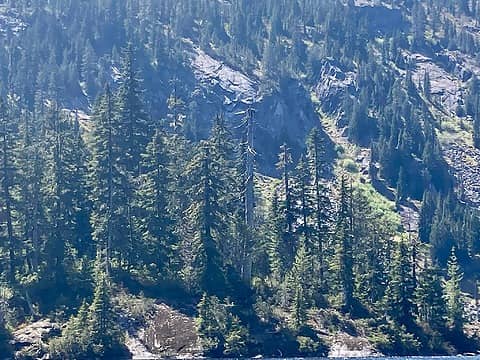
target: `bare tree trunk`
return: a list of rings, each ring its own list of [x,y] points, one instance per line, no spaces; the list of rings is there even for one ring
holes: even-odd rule
[[[107,277],[109,278],[111,270],[111,251],[113,237],[112,230],[113,204],[113,147],[112,140],[113,142],[112,125],[112,111],[111,96],[110,91],[107,87],[107,101],[108,141],[108,191],[108,197],[107,230],[107,237],[105,253],[105,269]]]
[[[252,237],[253,233],[254,223],[254,160],[255,153],[254,148],[254,142],[253,113],[253,109],[249,108],[247,112],[248,121],[247,126],[246,172],[245,207],[245,221],[247,232],[247,234],[244,245],[244,249],[245,261],[243,275],[245,281],[250,285],[252,273],[252,256],[251,245],[253,241]]]
[[[32,238],[33,252],[32,263],[33,271],[36,272],[38,271],[39,262],[40,254],[40,206],[39,201],[40,187],[38,181],[37,173],[38,169],[38,151],[35,152],[34,169],[34,173],[36,179],[32,190],[33,202],[34,206],[33,211],[33,221]]]
[[[7,229],[9,260],[9,280],[13,282],[15,275],[15,253],[14,246],[15,246],[13,230],[11,203],[12,203],[10,191],[11,181],[10,173],[13,169],[9,168],[8,149],[7,122],[6,115],[2,114],[6,117],[2,119],[3,123],[2,130],[3,151],[2,166],[3,174],[2,189],[4,194],[5,208],[5,213]]]

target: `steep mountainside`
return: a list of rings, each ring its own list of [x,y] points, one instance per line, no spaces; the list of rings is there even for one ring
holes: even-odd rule
[[[125,0],[0,0],[0,349],[26,357],[73,358],[139,356],[275,356],[451,354],[478,350],[478,273],[480,266],[480,0]]]

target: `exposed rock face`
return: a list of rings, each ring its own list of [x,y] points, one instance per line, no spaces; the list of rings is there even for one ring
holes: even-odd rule
[[[193,318],[189,317],[178,312],[165,305],[158,305],[156,314],[149,323],[144,332],[143,339],[147,347],[154,353],[164,356],[185,356],[199,354],[201,350],[198,345],[198,338]]]
[[[310,93],[295,79],[284,79],[277,88],[260,91],[259,86],[260,80],[233,69],[217,59],[213,58],[201,50],[187,42],[187,47],[191,45],[190,64],[197,81],[196,88],[193,94],[198,104],[202,104],[202,110],[198,119],[201,130],[199,134],[201,138],[207,136],[212,120],[217,113],[223,112],[232,128],[236,129],[236,136],[241,138],[243,130],[242,126],[248,107],[254,109],[254,144],[257,155],[256,159],[262,171],[268,175],[276,174],[273,166],[276,162],[280,146],[285,141],[294,152],[295,157],[304,146],[304,141],[307,134],[313,127],[320,125],[314,106],[310,99]],[[338,75],[344,74],[339,70]]]
[[[191,64],[198,79],[205,85],[215,88],[218,86],[218,90],[226,93],[224,102],[227,106],[233,102],[241,102],[246,104],[250,104],[258,100],[258,88],[257,83],[247,76],[223,63],[213,58],[197,47],[193,47],[194,55]]]
[[[417,233],[419,225],[420,211],[418,207],[413,203],[409,203],[408,206],[400,205],[399,213],[400,213],[403,228],[410,233]]]
[[[138,337],[144,335],[141,331],[132,335],[129,331],[127,334],[127,337],[125,343],[126,346],[131,355],[133,360],[150,360],[157,359],[160,357],[152,353]]]
[[[18,359],[47,359],[47,352],[46,354],[48,340],[53,337],[61,335],[61,329],[59,325],[48,319],[43,319],[18,329],[13,332],[13,344],[15,352],[15,357]]]
[[[354,92],[355,88],[356,76],[355,72],[344,69],[341,66],[338,62],[332,59],[325,59],[321,64],[317,72],[316,81],[315,93],[318,99],[320,100],[323,110],[329,113],[333,113],[338,110],[345,95],[349,92]]]
[[[359,337],[354,337],[344,333],[340,333],[336,335],[329,352],[328,357],[339,358],[362,357],[366,357],[381,356],[372,346],[366,339]]]
[[[7,5],[0,4],[0,36],[8,36],[11,34],[17,34],[25,29],[27,25],[25,22],[15,10],[11,8]]]
[[[415,84],[422,84],[426,72],[429,74],[431,87],[431,94],[434,102],[436,102],[449,115],[454,113],[457,105],[462,96],[461,87],[461,83],[458,77],[444,69],[445,63],[442,67],[432,59],[417,53],[406,55],[414,64],[414,68],[412,72],[412,78]]]
[[[415,67],[412,73],[414,84],[422,83],[425,73],[429,73],[431,88],[432,102],[437,110],[443,113],[437,112],[436,116],[451,118],[455,116],[457,104],[463,102],[467,82],[473,75],[480,76],[480,68],[475,60],[468,56],[455,51],[445,51],[432,58],[416,53],[406,55],[413,62]],[[474,148],[463,141],[459,142],[453,139],[442,143],[442,150],[443,156],[455,181],[460,200],[469,205],[476,207],[480,207],[480,170],[477,166],[480,162],[480,150]]]
[[[471,57],[456,51],[446,51],[437,54],[432,58],[417,53],[406,55],[413,62],[415,67],[412,73],[414,84],[421,84],[425,73],[429,74],[431,86],[432,103],[435,109],[436,116],[448,118],[456,117],[456,108],[458,104],[462,104],[466,90],[467,82],[473,75],[480,76],[480,68],[477,61]],[[442,150],[443,156],[455,181],[457,193],[461,201],[471,206],[480,207],[480,170],[477,166],[480,162],[480,150],[474,148],[466,143],[461,139],[456,139],[452,136],[452,140],[442,142]]]
[[[144,326],[138,328],[130,327],[127,330],[128,335],[126,345],[132,355],[133,359],[154,359],[167,357],[184,358],[190,358],[201,355],[202,351],[199,345],[194,319],[179,312],[164,304],[157,305]]]
[[[458,190],[461,200],[475,207],[480,207],[480,169],[478,165],[480,162],[480,150],[468,146],[464,144],[460,145],[459,144],[451,143],[443,149],[444,156],[451,169],[451,173],[455,178],[459,188]]]
[[[320,121],[316,112],[309,93],[298,81],[292,79],[288,79],[281,82],[279,88],[264,96],[262,100],[258,105],[256,115],[257,123],[255,138],[255,144],[258,155],[256,160],[261,164],[265,164],[263,167],[268,175],[275,173],[273,166],[277,161],[277,156],[280,146],[284,141],[292,149],[294,158],[298,158],[300,152],[304,147],[306,136],[311,129],[316,126],[320,126]],[[326,146],[333,151],[333,146]],[[325,140],[328,141],[327,137],[324,133]]]

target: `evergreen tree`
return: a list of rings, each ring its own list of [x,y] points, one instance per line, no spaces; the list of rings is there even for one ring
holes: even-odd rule
[[[86,185],[86,149],[80,134],[78,119],[60,113],[59,109],[54,104],[49,110],[48,120],[45,128],[46,136],[45,142],[46,174],[43,184],[44,201],[47,208],[45,212],[50,231],[46,245],[47,267],[47,273],[54,275],[52,285],[62,292],[65,287],[68,271],[65,267],[70,249],[74,249],[81,254],[88,253],[92,256],[93,250],[90,244],[90,232]]]
[[[124,180],[121,185],[122,191],[125,195],[126,239],[126,245],[128,256],[127,260],[131,265],[137,262],[139,254],[138,244],[139,242],[135,235],[133,225],[135,214],[134,199],[134,178],[140,175],[141,171],[141,156],[145,151],[146,146],[151,137],[151,124],[145,111],[142,96],[141,79],[139,79],[135,62],[135,51],[131,42],[124,51],[121,60],[122,64],[120,74],[120,85],[116,96],[117,122],[116,134],[115,138],[118,143],[118,147],[119,155],[117,168],[124,178]]]
[[[363,305],[372,309],[378,309],[384,297],[386,289],[386,284],[388,280],[388,272],[391,262],[391,238],[397,233],[399,224],[398,218],[389,213],[382,204],[377,201],[369,188],[360,184],[354,189],[352,202],[353,212],[355,215],[353,229],[353,236],[355,240],[352,246],[352,250],[354,262],[353,267],[353,271],[355,279],[355,298],[362,301]]]
[[[222,330],[219,325],[219,321],[224,320],[220,317],[224,314],[219,314],[220,302],[215,296],[208,296],[205,292],[197,306],[198,313],[197,322],[197,327],[202,345],[203,348],[206,354],[217,356],[221,356],[223,352],[223,343],[222,345],[223,337]]]
[[[298,330],[306,323],[307,317],[307,309],[311,306],[312,290],[312,285],[310,281],[312,274],[312,269],[311,256],[307,249],[304,241],[302,241],[297,251],[293,266],[288,275],[287,279],[291,294],[290,309],[292,328]]]
[[[244,280],[249,283],[251,282],[254,251],[254,247],[255,209],[255,193],[254,168],[255,164],[254,133],[254,110],[249,108],[246,113],[244,137],[237,148],[237,162],[236,166],[237,190],[241,195],[239,199],[237,198],[240,202],[237,210],[239,234],[237,236],[243,241],[240,245],[242,255],[241,266],[241,273]]]
[[[204,257],[201,279],[202,289],[209,294],[224,294],[226,282],[223,262],[220,251],[221,246],[221,242],[224,238],[223,234],[228,225],[225,223],[221,208],[220,202],[223,197],[225,187],[223,175],[219,170],[219,163],[212,155],[212,145],[207,142],[203,142],[198,145],[197,153],[188,165],[186,170],[188,177],[192,181],[188,190],[188,195],[192,201],[185,214],[186,218],[195,223],[195,235],[200,240]]]
[[[238,317],[234,315],[230,317],[229,326],[228,332],[225,339],[225,347],[224,354],[231,357],[241,357],[246,355],[248,350],[248,331],[246,327],[242,325]]]
[[[89,341],[94,356],[102,358],[114,355],[119,353],[120,346],[122,339],[121,331],[115,317],[110,298],[110,288],[106,274],[101,269],[97,275],[93,301],[89,308],[88,313],[87,320],[89,336]]]
[[[16,164],[18,171],[18,180],[19,186],[15,198],[19,207],[18,218],[18,227],[22,235],[25,252],[25,258],[26,266],[25,273],[30,274],[36,274],[39,270],[42,246],[42,229],[44,222],[44,210],[43,203],[44,195],[41,190],[42,188],[42,182],[45,177],[45,168],[42,143],[39,123],[39,119],[35,116],[25,112],[20,125],[20,136]]]
[[[426,98],[430,100],[431,96],[431,86],[430,77],[428,72],[426,72],[424,73],[423,86],[423,91]]]
[[[155,264],[155,272],[164,276],[174,273],[173,254],[176,239],[174,235],[174,223],[170,209],[169,201],[171,197],[171,176],[169,166],[170,161],[165,136],[158,128],[142,157],[142,174],[139,179],[140,183],[136,192],[136,213],[135,220],[137,236],[142,242],[141,261],[145,264]]]
[[[117,357],[121,339],[111,302],[116,281],[127,292],[150,293],[175,288],[167,294],[172,303],[188,303],[206,291],[199,306],[200,338],[208,356],[247,356],[259,344],[251,344],[246,324],[267,329],[275,327],[276,341],[266,331],[264,353],[280,348],[285,356],[317,353],[318,341],[305,325],[312,308],[339,304],[341,324],[357,315],[366,318],[363,325],[383,353],[461,350],[461,332],[469,319],[463,315],[460,265],[474,263],[480,249],[478,213],[470,205],[474,187],[468,177],[453,179],[449,157],[458,158],[461,148],[441,149],[446,137],[436,138],[445,111],[456,110],[466,131],[472,118],[474,147],[480,148],[479,82],[467,72],[459,76],[459,92],[468,91],[455,105],[432,93],[433,82],[428,71],[418,74],[418,52],[455,52],[458,56],[446,60],[453,70],[456,59],[466,59],[471,68],[480,47],[472,28],[480,18],[480,0],[389,1],[390,15],[403,18],[401,31],[374,16],[380,8],[362,9],[354,1],[144,0],[112,1],[0,0],[0,98],[5,99],[0,108],[0,275],[14,295],[6,301],[0,297],[0,356],[8,353],[9,329],[19,321],[72,313],[83,299],[88,299],[64,326],[62,336],[48,343],[54,359]],[[342,152],[318,127],[309,134],[304,157],[301,141],[316,116],[308,90],[314,82],[319,111],[326,117],[344,114],[335,125],[360,146],[372,142],[370,169],[364,169],[354,190],[343,180],[336,198],[329,189],[337,179],[332,165]],[[403,231],[399,207],[422,200],[418,236],[431,253],[432,262],[416,243],[401,244],[392,259],[392,248]],[[296,140],[282,146],[277,179],[270,178],[275,174],[271,151],[287,138]],[[450,259],[444,290],[438,285],[453,245],[459,260]],[[396,210],[377,192],[396,188]],[[92,103],[104,84],[114,82],[114,93],[107,88],[96,103]],[[229,117],[216,117],[211,128],[208,116],[219,111],[228,111]],[[204,64],[222,79],[209,83]],[[242,74],[257,74],[262,83],[250,82]],[[371,321],[387,308],[390,319]],[[247,107],[245,123],[232,125]],[[258,126],[254,123],[252,105],[258,106]],[[92,276],[96,280],[94,298],[90,300]],[[290,335],[297,335],[298,346],[290,346]],[[91,274],[97,252],[96,277]],[[286,129],[284,135],[271,130],[278,127]],[[223,299],[235,295],[236,305]],[[424,269],[418,263],[427,257]]]
[[[235,192],[238,179],[234,179],[235,165],[235,145],[232,134],[228,128],[224,116],[216,116],[213,125],[209,142],[211,145],[211,158],[215,160],[212,164],[212,168],[219,175],[219,189],[217,202],[218,212],[224,220],[226,214],[233,214],[238,210],[242,197],[238,196]],[[242,246],[236,246],[232,243],[236,241],[241,241],[241,239],[232,239],[229,235],[232,228],[224,230],[222,234],[223,241],[218,244],[220,252],[226,261],[231,263],[233,258],[237,257],[239,253],[232,253],[232,249],[238,249]],[[230,225],[231,221],[226,221],[225,225]]]
[[[425,260],[424,268],[420,274],[418,284],[415,290],[415,302],[418,308],[418,319],[422,322],[429,325],[432,329],[441,331],[445,326],[446,307],[443,297],[443,290],[438,267],[431,265],[429,261]]]
[[[267,250],[269,261],[270,271],[274,279],[278,280],[282,279],[287,268],[285,256],[285,251],[283,251],[283,239],[285,224],[285,220],[281,211],[279,197],[277,191],[274,191],[268,216],[268,241]]]
[[[120,149],[122,155],[120,162],[125,168],[128,173],[134,176],[139,175],[140,171],[141,156],[151,136],[150,122],[145,112],[142,97],[141,79],[138,76],[135,61],[135,51],[132,44],[129,44],[122,54],[122,65],[120,75],[120,84],[116,100],[118,111],[118,138]]]
[[[186,224],[183,220],[190,201],[186,195],[190,180],[184,175],[189,161],[191,161],[194,150],[192,145],[185,136],[184,122],[185,116],[184,101],[177,95],[177,85],[175,84],[173,92],[167,101],[168,112],[167,117],[168,124],[165,138],[167,154],[169,159],[168,170],[170,176],[169,197],[169,204],[177,204],[174,206],[170,206],[170,213],[173,221],[176,226],[174,233],[177,238],[183,238],[184,244],[179,247],[183,254],[181,257],[193,266],[183,267],[182,272],[188,268],[191,269],[183,273],[184,281],[188,278],[192,280],[186,281],[193,284],[196,277],[194,269],[199,267],[192,265],[200,259],[195,247],[199,240],[192,236],[195,232],[193,228],[195,224]],[[187,236],[182,236],[185,234],[190,234]]]
[[[340,186],[340,195],[335,227],[335,257],[334,268],[337,278],[338,289],[341,297],[341,309],[345,312],[352,312],[354,305],[353,291],[354,289],[353,260],[352,246],[353,240],[353,217],[351,203],[351,195],[346,183],[346,177],[342,175]]]
[[[86,358],[91,355],[90,340],[87,333],[88,329],[86,325],[88,321],[88,308],[87,303],[83,302],[76,315],[70,318],[62,332],[62,336],[58,339],[51,341],[49,349],[50,355],[55,359]]]
[[[2,284],[0,287],[0,353],[7,358],[13,356],[13,349],[11,345],[11,334],[7,326],[8,325],[7,320],[8,313],[10,309],[9,302],[13,296],[13,293],[10,288]]]
[[[312,180],[308,165],[304,157],[302,156],[295,170],[295,175],[293,181],[293,197],[294,201],[297,205],[295,209],[295,217],[300,223],[295,232],[304,239],[306,245],[311,251],[313,247],[313,235],[314,229],[312,223],[312,216],[314,212],[314,204],[312,184]]]
[[[225,355],[230,356],[243,356],[246,354],[248,337],[248,331],[241,323],[239,318],[230,311],[231,304],[223,304],[216,296],[208,296],[205,292],[197,306],[198,316],[196,320],[197,324],[197,329],[203,349],[207,355],[212,356],[220,357]]]
[[[480,100],[478,96],[477,97],[475,103],[474,109],[473,120],[473,138],[474,146],[478,149],[480,149]]]
[[[72,316],[63,330],[61,338],[52,340],[49,350],[50,355],[55,359],[83,359],[100,358],[98,359],[120,357],[125,356],[122,343],[123,336],[111,304],[110,286],[107,279],[102,264],[101,268],[97,266],[96,282],[93,300],[90,306],[83,302],[76,315]]]
[[[419,221],[419,239],[424,243],[428,243],[430,240],[431,227],[437,204],[437,195],[433,188],[428,188],[424,193],[423,198]]]
[[[447,278],[444,284],[444,297],[446,304],[448,325],[456,332],[463,332],[464,318],[464,304],[463,297],[460,286],[463,278],[463,274],[457,260],[455,253],[455,249],[453,249],[447,265]]]
[[[294,232],[294,224],[296,219],[294,197],[293,193],[290,168],[292,161],[290,150],[285,143],[281,147],[281,151],[279,155],[279,161],[277,164],[277,168],[282,172],[282,186],[281,191],[283,198],[278,209],[282,212],[284,228],[282,234],[279,250],[281,251],[281,257],[286,260],[284,264],[287,269],[292,266],[297,247],[296,238]]]
[[[310,172],[313,176],[314,206],[314,231],[313,236],[314,240],[312,240],[314,249],[312,253],[313,257],[318,259],[316,269],[318,276],[320,287],[325,287],[325,245],[327,241],[330,225],[330,217],[329,213],[331,209],[330,199],[329,199],[326,188],[322,182],[322,177],[326,172],[327,162],[325,145],[321,137],[320,132],[316,127],[310,133],[307,139],[307,158],[310,168]]]
[[[407,180],[405,172],[403,167],[400,167],[397,184],[395,196],[395,201],[397,208],[399,208],[402,201],[405,200],[405,196],[407,192]]]
[[[413,46],[419,47],[423,45],[425,40],[425,34],[426,26],[425,22],[426,16],[424,7],[422,3],[415,1],[413,7],[412,11],[413,19]]]
[[[387,298],[388,312],[391,318],[395,320],[400,325],[405,325],[408,329],[412,324],[412,320],[414,312],[414,305],[413,301],[414,297],[414,286],[412,274],[412,269],[409,251],[403,239],[399,244],[393,259],[387,291]]]
[[[128,202],[125,186],[129,187],[128,178],[119,163],[121,152],[118,142],[120,136],[117,132],[117,126],[112,95],[108,87],[105,94],[100,98],[93,112],[92,154],[89,166],[89,186],[91,190],[92,212],[91,216],[92,236],[97,245],[101,250],[107,273],[108,275],[112,267],[112,257],[117,257],[123,260],[123,256],[128,248],[128,235],[130,231],[127,206]]]
[[[9,281],[13,282],[15,277],[16,269],[16,257],[15,253],[16,243],[14,231],[12,188],[14,185],[15,174],[14,159],[15,134],[16,130],[6,105],[0,97],[0,159],[1,163],[0,168],[1,196],[2,204],[0,208],[4,216],[2,220],[4,223],[6,231],[1,231],[0,233],[5,245],[5,250],[8,254],[8,263],[3,269],[6,273]]]
[[[64,236],[66,221],[64,217],[63,209],[65,200],[63,196],[64,192],[64,166],[62,150],[64,147],[64,133],[61,125],[62,121],[60,111],[57,104],[52,104],[47,111],[47,120],[45,128],[46,136],[46,164],[49,168],[46,173],[51,176],[44,180],[44,185],[45,201],[47,209],[46,213],[47,221],[52,231],[51,235],[49,236],[45,248],[48,268],[47,273],[55,275],[54,282],[55,286],[61,289],[66,285],[62,282],[65,278],[64,260],[66,251],[66,240]]]
[[[64,160],[66,165],[65,180],[67,185],[66,190],[67,205],[64,211],[69,215],[68,221],[71,225],[70,229],[74,232],[67,235],[71,237],[72,246],[78,251],[79,256],[87,255],[93,258],[95,251],[92,241],[92,230],[90,226],[91,204],[88,198],[89,194],[88,181],[88,161],[89,153],[85,142],[83,138],[81,126],[76,112],[74,117],[67,119],[68,129],[68,137],[67,141],[68,145],[64,150]]]

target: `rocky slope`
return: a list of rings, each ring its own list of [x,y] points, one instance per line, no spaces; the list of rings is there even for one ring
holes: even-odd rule
[[[24,20],[19,13],[5,4],[0,4],[0,36],[4,36],[8,37],[19,33],[25,29],[27,25]]]
[[[257,154],[257,161],[262,171],[268,175],[276,174],[272,164],[276,163],[278,150],[281,144],[286,141],[290,144],[296,157],[304,145],[304,140],[309,130],[318,125],[319,121],[308,91],[300,81],[292,79],[287,79],[281,82],[278,87],[274,87],[267,90],[260,90],[262,80],[253,75],[248,75],[234,69],[219,59],[212,56],[199,49],[190,41],[185,41],[189,54],[189,66],[195,77],[195,90],[191,93],[197,98],[195,102],[201,105],[199,128],[203,129],[201,136],[205,136],[205,129],[209,128],[212,118],[222,112],[240,138],[245,130],[244,125],[248,109],[254,109],[254,143]]]
[[[463,104],[467,90],[468,81],[474,76],[480,76],[480,63],[477,59],[461,52],[442,49],[436,53],[432,53],[430,49],[425,49],[425,53],[403,50],[404,59],[411,69],[413,82],[435,120],[444,158],[455,181],[458,195],[464,202],[476,208],[480,207],[480,169],[477,164],[480,160],[480,151],[474,148],[471,141],[472,131],[472,119],[468,117],[460,118],[456,113],[458,103]],[[344,98],[357,91],[356,69],[346,69],[333,59],[326,59],[322,63],[314,80],[313,90],[325,114],[339,119],[342,113],[341,103]],[[392,8],[389,2],[358,0],[354,3],[361,11],[384,15],[378,17],[395,24],[400,24],[406,21],[398,8]],[[401,212],[404,223],[415,229],[418,216],[418,203],[402,207]],[[334,130],[327,128],[330,137],[337,145],[352,146],[343,134],[345,130],[341,120],[335,122],[338,128]],[[394,196],[394,189],[387,189],[381,179],[376,178],[377,170],[368,175],[366,181],[372,180],[378,191],[391,200]],[[360,154],[368,149],[357,149],[355,159],[362,174],[367,175],[366,169],[372,169],[366,155]],[[429,98],[425,97],[422,83],[426,73],[429,74],[431,89]],[[372,34],[386,32],[385,24],[373,23]],[[406,77],[406,71],[392,65],[392,69],[402,77]],[[460,26],[475,29],[474,24],[470,24],[467,18]]]
[[[192,358],[201,355],[201,346],[200,348],[194,321],[192,318],[177,311],[165,304],[156,304],[142,326],[137,326],[130,324],[127,328],[127,336],[126,345],[132,355],[132,359],[153,359],[169,357],[182,358]]]
[[[13,332],[12,346],[15,352],[15,358],[20,360],[47,359],[48,357],[47,352],[49,339],[61,335],[61,328],[60,324],[54,322],[49,319],[43,319],[20,327]]]
[[[193,317],[186,315],[163,303],[151,304],[152,299],[140,298],[130,298],[126,307],[122,312],[119,321],[125,332],[125,344],[133,360],[149,360],[169,358],[180,359],[197,358],[203,356]],[[310,322],[321,340],[325,344],[327,357],[364,357],[381,355],[363,334],[351,335],[352,325],[351,321],[339,319],[340,323],[345,321],[344,330],[330,332],[325,326],[326,319],[334,315],[321,312],[312,314]],[[19,327],[13,334],[12,344],[14,348],[16,360],[40,360],[49,358],[48,353],[49,340],[61,335],[61,325],[48,319],[44,319]],[[148,311],[142,313],[140,317],[133,309],[148,303]],[[143,300],[144,304],[140,305]]]

